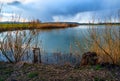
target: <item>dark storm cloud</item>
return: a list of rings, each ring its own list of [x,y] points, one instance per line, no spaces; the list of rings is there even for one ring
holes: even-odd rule
[[[51,21],[53,16],[61,15],[66,16],[70,15],[68,16],[73,16],[79,13],[86,12],[91,11],[89,12],[94,11],[104,10],[111,9],[119,9],[120,7],[119,2],[120,4],[120,0],[113,0],[115,1],[111,0],[71,0],[67,1],[69,0],[59,1],[51,0],[49,1],[53,1],[53,2],[44,5],[44,2],[43,4],[42,7],[44,11],[41,11],[41,7],[39,5],[38,8],[38,12],[39,14],[38,17],[41,17],[39,16],[40,14],[44,15],[45,13],[45,15],[46,16],[41,16],[45,18],[42,20],[49,18]],[[46,4],[47,2],[47,0],[45,0],[42,2],[46,1]],[[41,4],[42,4],[42,3],[38,3]]]
[[[19,1],[12,1],[14,2],[9,2],[6,4],[11,5],[12,5],[16,6],[21,4],[21,2]]]
[[[79,13],[88,12],[94,11],[105,10],[115,9],[119,9],[120,7],[119,2],[120,4],[120,0],[26,0],[25,2],[18,0],[20,1],[14,1],[8,4],[10,4],[16,6],[18,8],[23,9],[23,12],[27,14],[24,14],[27,16],[28,14],[36,18],[38,18],[44,21],[51,21],[54,15],[55,16],[60,16],[58,15],[65,16],[73,16]]]

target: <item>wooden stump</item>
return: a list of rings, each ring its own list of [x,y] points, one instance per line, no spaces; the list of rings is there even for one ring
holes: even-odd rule
[[[80,63],[81,66],[86,65],[94,65],[98,64],[98,57],[96,53],[94,52],[87,52],[82,55],[81,65]]]
[[[33,48],[33,63],[41,63],[41,57],[40,48]]]

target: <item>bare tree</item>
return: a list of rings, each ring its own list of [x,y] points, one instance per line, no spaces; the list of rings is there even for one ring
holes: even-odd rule
[[[0,47],[1,45],[0,50],[2,53],[7,59],[10,63],[18,62],[22,60],[21,59],[25,54],[28,49],[28,47],[30,47],[32,42],[34,39],[36,34],[34,30],[32,31],[22,31],[8,32],[9,33],[5,34],[4,38],[0,41]],[[12,56],[9,56],[10,52]],[[13,55],[13,59],[11,58]]]

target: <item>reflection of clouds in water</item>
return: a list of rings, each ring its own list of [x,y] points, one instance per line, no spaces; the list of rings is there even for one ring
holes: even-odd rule
[[[39,47],[40,47],[44,48],[41,50],[42,51],[41,53],[43,58],[45,58],[45,53],[47,54],[46,57],[48,57],[48,58],[53,60],[54,58],[48,56],[52,56],[52,54],[56,52],[59,52],[63,54],[67,53],[66,54],[70,52],[70,48],[72,49],[72,53],[74,54],[76,53],[80,54],[81,52],[80,53],[80,48],[77,48],[77,45],[75,43],[77,39],[78,43],[80,41],[81,43],[81,40],[83,45],[81,45],[85,47],[84,48],[86,51],[88,47],[83,44],[86,44],[84,40],[86,38],[84,37],[88,35],[85,34],[89,34],[87,30],[88,27],[91,27],[89,26],[81,26],[73,28],[59,29],[55,29],[54,31],[54,29],[50,31],[44,31],[46,30],[42,31],[42,29],[38,35],[38,41],[39,41],[43,40],[42,41]],[[101,25],[99,26],[94,26],[94,28],[98,28],[98,30],[99,32],[103,30],[106,31],[104,30],[105,26],[101,26]],[[16,32],[15,31],[11,33],[13,33],[13,36]],[[21,45],[23,46],[23,49],[25,45],[26,47],[26,44]],[[0,38],[2,37],[0,33]],[[0,56],[0,61],[1,59],[1,54]],[[116,30],[119,31],[119,30],[120,29]],[[28,32],[30,31],[25,31]],[[3,56],[2,59],[4,58]],[[119,28],[118,26],[117,28]],[[44,49],[44,51],[42,50]],[[29,36],[29,33],[28,34]]]
[[[5,38],[7,34],[7,32],[3,32],[5,33],[0,33],[0,41],[3,41],[4,37]]]
[[[42,47],[46,50],[44,51],[51,52],[60,51],[64,53],[64,52],[68,53],[70,49],[70,45],[74,45],[73,46],[75,45],[73,44],[76,38],[78,38],[78,39],[82,37],[82,33],[80,32],[82,32],[86,33],[83,31],[87,31],[86,30],[87,27],[86,26],[82,26],[82,27],[78,26],[80,27],[70,28],[64,29],[58,30],[60,29],[56,30],[53,30],[48,32],[44,32],[40,34],[41,39],[38,40],[42,40],[42,45],[41,43]],[[84,27],[86,27],[85,29]]]
[[[88,26],[84,26],[86,25],[82,26],[79,26],[74,29],[80,29],[78,28],[82,29],[86,29],[90,27]]]
[[[0,42],[3,42],[1,43],[5,42],[9,42],[10,40],[11,44],[12,42],[14,46],[16,41],[18,44],[20,40],[20,44],[22,42],[23,43],[21,47],[24,48],[27,46],[28,48],[31,47],[32,49],[32,47],[27,45],[28,41],[31,39],[32,41],[33,37],[31,36],[34,36],[31,31],[27,30],[19,30],[21,31],[17,30],[19,31],[9,31],[1,33],[0,34]],[[31,41],[30,44],[28,45],[31,45]]]

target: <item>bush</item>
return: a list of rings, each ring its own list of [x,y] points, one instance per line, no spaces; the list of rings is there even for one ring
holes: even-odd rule
[[[119,27],[106,26],[105,28],[101,29],[100,30],[95,28],[90,30],[89,33],[90,37],[90,41],[92,41],[91,45],[90,50],[96,52],[100,58],[99,59],[100,62],[108,62],[114,64],[118,64],[120,61],[120,49],[119,51],[120,47],[120,40],[119,31]]]
[[[107,24],[104,28],[102,25],[102,28],[97,27],[99,26],[95,27],[95,26],[88,28],[87,34],[86,32],[84,35],[84,39],[83,37],[82,41],[78,41],[76,42],[78,47],[82,53],[89,51],[96,52],[99,57],[99,58],[98,62],[101,63],[109,63],[116,64],[120,64],[120,33],[119,35],[120,31],[120,26],[119,28],[116,24],[115,26],[111,25],[108,26]],[[82,43],[85,42],[85,44]]]

